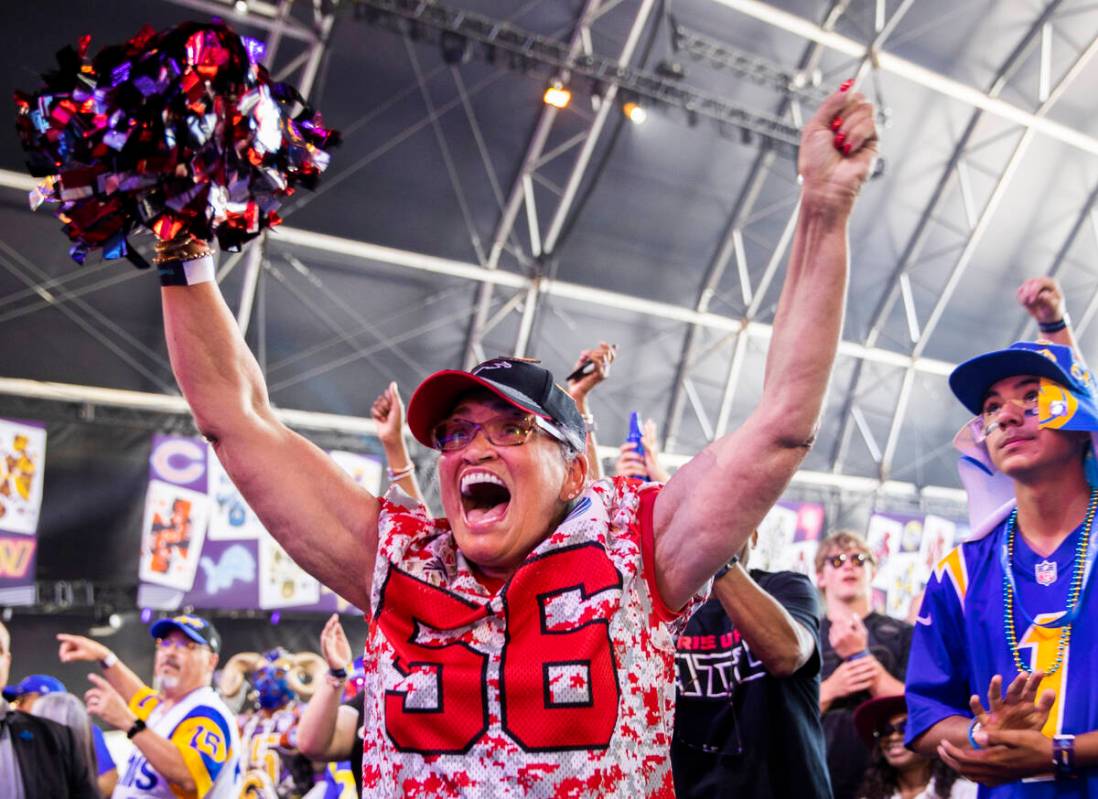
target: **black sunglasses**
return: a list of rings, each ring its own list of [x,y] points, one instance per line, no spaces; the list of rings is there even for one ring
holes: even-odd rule
[[[890,737],[895,734],[903,736],[905,734],[906,718],[896,723],[886,723],[877,729],[874,730],[873,735],[875,739],[880,740]]]
[[[831,556],[826,559],[834,568],[839,569],[849,560],[858,566],[864,566],[866,562],[870,560],[869,555],[859,552],[851,554],[842,553]]]

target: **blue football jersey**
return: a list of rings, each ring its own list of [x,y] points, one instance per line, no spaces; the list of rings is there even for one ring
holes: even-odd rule
[[[944,718],[956,715],[971,717],[968,698],[974,693],[986,699],[989,682],[995,674],[1003,675],[1004,687],[1018,674],[1004,625],[1003,547],[1006,543],[1006,521],[983,538],[961,544],[940,561],[931,576],[914,630],[907,673],[908,744]],[[1039,626],[1064,617],[1074,570],[1075,554],[1083,526],[1078,527],[1048,559],[1034,552],[1016,532],[1012,568],[1016,588],[1013,613],[1021,660],[1030,668],[1048,672],[1057,659],[1060,628]],[[1043,732],[1049,736],[1060,733],[1081,733],[1098,729],[1098,681],[1094,677],[1098,661],[1098,591],[1084,590],[1081,611],[1076,619],[1060,669],[1043,680],[1040,690],[1055,689],[1056,700]],[[1035,799],[1098,796],[1098,769],[1087,769],[1078,780],[1058,782],[1050,778],[1036,778],[993,788],[981,787],[979,796],[989,799]]]

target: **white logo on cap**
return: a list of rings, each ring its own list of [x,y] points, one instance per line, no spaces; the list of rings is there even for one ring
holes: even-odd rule
[[[495,369],[504,368],[508,369],[511,368],[511,363],[507,361],[497,361],[495,362],[491,362],[479,366],[473,370],[472,374],[478,374],[484,371]]]

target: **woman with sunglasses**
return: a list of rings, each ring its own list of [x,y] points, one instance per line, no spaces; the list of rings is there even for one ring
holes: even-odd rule
[[[873,699],[863,703],[854,711],[854,723],[859,734],[872,751],[872,761],[858,794],[860,799],[971,799],[977,795],[977,785],[961,778],[959,774],[940,760],[927,758],[905,748],[903,741],[907,712],[905,697],[901,695]]]
[[[853,799],[870,762],[870,749],[864,745],[853,726],[852,711],[861,703],[871,698],[902,693],[904,676],[912,632],[910,624],[873,612],[871,604],[871,584],[876,563],[863,537],[840,530],[821,542],[816,558],[817,584],[824,597],[826,613],[821,625],[822,662],[820,704],[827,746],[828,767],[836,799]]]

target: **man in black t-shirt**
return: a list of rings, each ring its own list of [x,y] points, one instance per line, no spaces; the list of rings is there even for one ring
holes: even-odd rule
[[[682,799],[698,798],[825,799],[831,798],[818,705],[820,667],[817,595],[809,579],[793,572],[746,571],[747,546],[714,580],[713,597],[690,620],[677,645],[677,702],[672,758],[676,795]]]
[[[820,689],[820,707],[827,746],[827,760],[835,799],[854,799],[870,761],[871,753],[857,733],[853,720],[853,709],[867,699],[904,693],[904,679],[912,634],[912,625],[871,611],[870,594],[875,561],[864,539],[851,532],[838,532],[821,542],[816,558],[817,583],[824,596],[826,611],[820,630],[822,646],[822,683]]]

